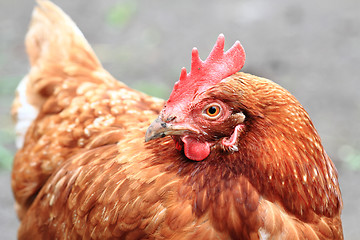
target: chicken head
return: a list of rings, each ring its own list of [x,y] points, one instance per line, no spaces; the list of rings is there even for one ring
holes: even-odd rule
[[[187,74],[186,69],[182,69],[180,79],[175,85],[170,97],[160,115],[151,125],[147,130],[145,140],[148,141],[169,135],[173,136],[177,150],[183,150],[188,159],[199,161],[203,160],[208,157],[211,151],[215,146],[230,151],[237,151],[236,143],[240,133],[244,126],[245,115],[240,111],[236,111],[230,106],[215,96],[216,89],[213,89],[214,85],[226,80],[227,77],[232,75],[241,69],[245,61],[245,52],[238,40],[227,52],[224,53],[224,35],[220,34],[214,47],[206,60],[202,61],[199,57],[198,51],[195,47],[192,52],[192,57],[191,72]]]

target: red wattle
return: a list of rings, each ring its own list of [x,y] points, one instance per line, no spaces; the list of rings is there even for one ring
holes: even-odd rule
[[[181,138],[184,143],[184,152],[187,158],[188,158],[195,161],[201,161],[205,159],[210,153],[210,144],[206,142],[201,141],[193,137],[189,136],[186,136]]]

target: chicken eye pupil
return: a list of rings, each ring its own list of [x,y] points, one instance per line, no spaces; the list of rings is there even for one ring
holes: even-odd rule
[[[211,115],[215,115],[217,113],[218,109],[216,107],[212,106],[208,109],[209,114]]]

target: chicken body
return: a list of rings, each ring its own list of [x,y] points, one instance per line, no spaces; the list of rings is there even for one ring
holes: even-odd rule
[[[342,239],[341,213],[342,203],[335,167],[325,152],[307,113],[290,93],[271,81],[244,73],[236,73],[201,93],[192,109],[192,114],[196,113],[196,106],[215,100],[229,112],[229,116],[217,126],[214,121],[208,126],[196,118],[190,122],[203,135],[196,137],[203,142],[212,142],[211,150],[202,161],[191,161],[186,150],[187,141],[178,136],[159,138],[144,142],[146,129],[157,116],[164,118],[164,111],[160,112],[166,102],[133,90],[111,77],[102,67],[85,39],[72,21],[59,9],[48,1],[41,1],[35,10],[26,43],[32,69],[19,86],[13,108],[13,115],[17,121],[18,143],[20,148],[15,157],[12,178],[12,185],[16,201],[18,215],[21,220],[18,239],[299,239]],[[237,148],[226,148],[222,144],[228,141]],[[240,135],[232,139],[234,133]]]

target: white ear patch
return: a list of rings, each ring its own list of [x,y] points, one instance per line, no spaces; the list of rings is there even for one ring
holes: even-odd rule
[[[16,90],[17,95],[17,99],[19,104],[18,108],[16,110],[16,116],[15,114],[16,120],[15,130],[16,136],[16,147],[19,149],[23,147],[24,141],[25,136],[28,129],[31,124],[35,119],[37,116],[39,112],[39,110],[28,102],[26,94],[27,92],[27,87],[29,79],[26,75],[21,81],[18,86]]]

